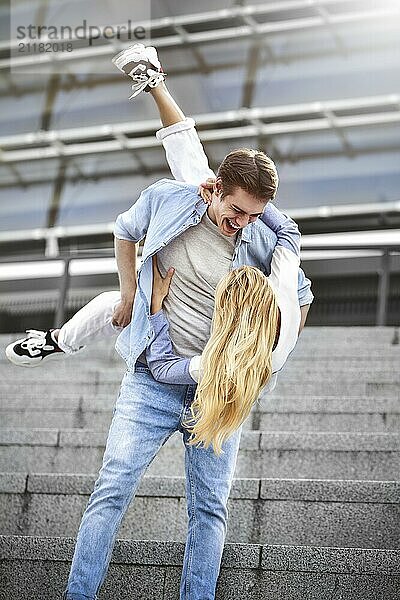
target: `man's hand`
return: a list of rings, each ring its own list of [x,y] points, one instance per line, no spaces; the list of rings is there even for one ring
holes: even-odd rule
[[[152,257],[153,265],[153,285],[152,290],[151,311],[152,315],[161,310],[163,301],[168,294],[173,275],[175,271],[172,267],[168,269],[168,271],[165,278],[162,277],[158,267],[156,254]]]
[[[112,323],[114,325],[119,326],[124,328],[130,323],[132,315],[133,304],[133,300],[126,300],[122,299],[120,303],[117,306],[113,314]]]
[[[212,200],[212,194],[215,189],[216,179],[217,178],[208,178],[205,182],[201,183],[198,189],[198,193],[207,204],[210,205]]]

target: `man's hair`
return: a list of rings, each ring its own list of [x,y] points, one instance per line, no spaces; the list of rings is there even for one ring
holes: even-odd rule
[[[278,186],[279,180],[276,167],[273,161],[264,152],[252,149],[245,148],[242,148],[231,151],[223,160],[218,170],[218,175],[221,179],[223,197],[232,194],[236,188],[241,188],[256,198],[263,199],[267,201],[274,199]]]

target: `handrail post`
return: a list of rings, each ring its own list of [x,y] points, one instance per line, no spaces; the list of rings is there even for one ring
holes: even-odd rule
[[[70,262],[70,258],[64,258],[64,270],[60,280],[59,292],[58,303],[54,323],[54,327],[57,328],[61,327],[64,323],[65,319],[65,315],[66,299],[69,287],[70,279],[70,274],[69,270]]]
[[[387,322],[387,314],[389,290],[390,272],[390,252],[387,248],[382,254],[381,263],[381,268],[379,273],[378,296],[376,322],[376,326],[384,326]]]

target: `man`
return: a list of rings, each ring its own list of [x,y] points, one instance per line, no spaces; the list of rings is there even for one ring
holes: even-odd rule
[[[227,502],[234,473],[241,431],[240,427],[223,445],[223,454],[217,457],[212,450],[187,444],[190,434],[181,424],[188,416],[195,393],[195,385],[168,385],[154,381],[145,362],[145,350],[152,333],[149,319],[152,287],[152,256],[157,253],[159,267],[163,278],[172,265],[176,270],[165,306],[175,352],[185,357],[201,353],[209,334],[216,284],[229,270],[241,265],[252,265],[268,273],[276,235],[265,221],[278,231],[291,221],[268,202],[275,196],[278,180],[274,164],[264,153],[246,149],[230,153],[221,164],[209,207],[198,197],[196,185],[163,179],[146,189],[131,208],[116,219],[115,244],[122,298],[113,312],[113,322],[123,329],[117,341],[117,349],[127,363],[128,370],[123,379],[108,437],[102,467],[80,525],[71,571],[64,597],[68,600],[95,599],[106,575],[119,525],[145,471],[161,447],[174,432],[181,431],[185,447],[185,462],[188,528],[180,590],[180,600],[210,600],[214,598],[227,526]],[[211,174],[192,121],[185,119],[179,108],[169,124],[160,108],[164,128],[158,135],[163,141],[173,174],[197,184]],[[161,69],[153,57],[137,46],[120,54],[115,60],[118,67],[133,77],[135,90],[146,88],[151,77],[160,75]],[[299,298],[304,322],[312,297],[309,281],[299,271]],[[136,282],[136,255],[138,243],[145,238],[141,266]],[[171,105],[165,95],[156,103],[169,113]]]

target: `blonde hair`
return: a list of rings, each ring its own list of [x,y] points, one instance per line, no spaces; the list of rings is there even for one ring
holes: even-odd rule
[[[211,443],[215,453],[220,456],[222,449],[222,444],[243,422],[249,414],[252,406],[257,399],[261,389],[270,379],[272,372],[272,352],[278,325],[279,311],[275,295],[265,275],[255,267],[245,266],[232,271],[219,282],[216,290],[215,305],[210,338],[202,355],[201,368],[202,374],[191,409],[191,415],[183,424],[190,432],[189,444],[202,445],[207,449]]]

